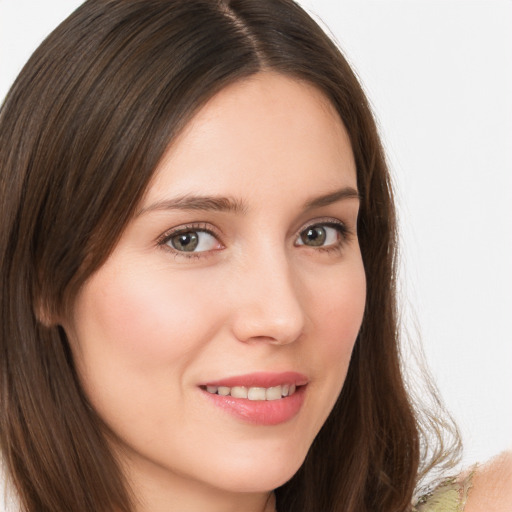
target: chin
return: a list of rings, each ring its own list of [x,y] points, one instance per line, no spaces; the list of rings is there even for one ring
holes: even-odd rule
[[[228,485],[226,486],[228,491],[235,493],[261,493],[271,491],[283,485],[293,477],[301,465],[291,470],[273,470],[266,472],[256,474],[238,475],[232,477]],[[218,487],[218,482],[215,483]]]
[[[305,455],[298,457],[298,453],[294,453],[292,457],[287,457],[283,454],[277,453],[265,458],[259,457],[242,457],[235,461],[234,466],[221,469],[218,465],[218,470],[215,476],[217,484],[220,481],[226,482],[230,491],[240,493],[250,493],[267,492],[275,489],[281,486],[291,479],[299,469],[304,461]]]

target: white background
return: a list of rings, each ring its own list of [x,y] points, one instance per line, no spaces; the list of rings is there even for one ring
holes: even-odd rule
[[[512,445],[512,26],[512,2],[508,0],[392,0],[366,1],[304,0],[300,3],[319,16],[329,27],[361,79],[376,112],[396,186],[402,236],[404,314],[411,338],[421,337],[429,363],[445,401],[459,423],[466,443],[465,463],[484,459]],[[4,97],[17,72],[44,36],[81,2],[76,0],[0,0],[0,98]]]

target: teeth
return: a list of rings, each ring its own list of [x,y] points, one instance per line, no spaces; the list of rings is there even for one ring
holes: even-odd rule
[[[268,388],[254,387],[249,388],[242,386],[229,387],[223,386],[207,386],[206,388],[207,392],[224,396],[231,396],[235,398],[239,398],[248,399],[254,401],[268,401],[282,399],[280,398],[290,396],[296,392],[296,384],[284,384]]]
[[[251,400],[259,400],[261,401],[266,400],[266,392],[265,388],[253,387],[248,389],[248,399]]]
[[[242,386],[237,386],[232,388],[231,389],[231,396],[237,398],[248,398],[248,393],[247,388],[246,388]]]
[[[281,398],[282,396],[282,387],[280,386],[276,386],[274,387],[268,388],[266,391],[266,400],[276,400]]]

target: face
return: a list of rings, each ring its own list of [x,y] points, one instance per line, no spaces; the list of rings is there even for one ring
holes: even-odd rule
[[[72,317],[65,322],[79,376],[91,404],[119,439],[115,444],[133,481],[143,487],[173,487],[231,493],[258,493],[280,486],[296,472],[340,393],[363,315],[365,300],[365,276],[356,233],[358,202],[355,164],[347,134],[336,112],[323,95],[310,85],[274,73],[261,73],[224,89],[205,105],[166,152],[138,210],[105,264],[85,283],[74,304]]]

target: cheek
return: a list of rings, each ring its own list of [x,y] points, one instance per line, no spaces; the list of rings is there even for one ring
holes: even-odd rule
[[[193,297],[182,292],[183,288],[178,282],[166,283],[165,278],[158,279],[148,274],[127,274],[121,279],[105,271],[102,275],[96,275],[84,288],[76,303],[74,322],[81,349],[90,348],[96,344],[101,346],[115,348],[128,354],[132,351],[140,351],[140,356],[187,350],[189,338],[186,334],[197,324],[193,317],[201,298],[196,295]],[[176,344],[176,337],[181,342]]]
[[[159,425],[169,425],[170,417],[179,418],[187,409],[187,369],[211,338],[217,322],[221,321],[219,311],[214,310],[210,290],[201,283],[200,277],[194,281],[190,276],[171,276],[168,270],[154,266],[143,271],[126,271],[135,267],[117,261],[110,265],[108,261],[84,286],[75,303],[73,320],[68,333],[75,362],[82,386],[93,407],[114,432],[129,445],[137,445],[140,439],[153,438],[149,433]]]
[[[366,294],[366,280],[362,262],[341,270],[338,279],[332,275],[323,281],[323,286],[316,288],[312,298],[311,305],[315,328],[323,333],[327,349],[332,351],[351,352],[354,343],[360,328],[365,308]]]
[[[70,327],[70,341],[79,373],[86,388],[94,395],[107,389],[114,390],[124,383],[131,388],[133,393],[143,394],[149,387],[168,387],[169,371],[178,378],[184,373],[187,364],[209,340],[218,315],[213,309],[210,294],[203,288],[201,293],[197,293],[197,283],[190,282],[190,275],[180,279],[173,275],[172,281],[164,272],[154,268],[141,272],[118,272],[124,266],[120,264],[113,268],[105,266],[86,283],[75,304],[73,323]]]
[[[366,283],[365,274],[362,262],[355,261],[352,265],[342,266],[338,276],[331,273],[329,278],[324,278],[322,287],[312,287],[316,291],[311,296],[310,306],[312,337],[316,342],[310,348],[310,359],[315,362],[315,368],[318,374],[322,376],[330,390],[331,402],[334,403],[344,383],[354,345],[360,329],[365,308],[366,296]],[[317,284],[320,276],[317,276]]]

